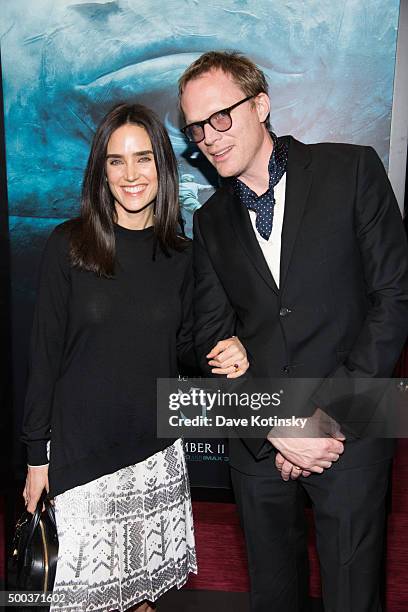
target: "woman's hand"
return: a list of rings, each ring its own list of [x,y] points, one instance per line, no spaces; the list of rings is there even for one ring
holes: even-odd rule
[[[23,495],[26,503],[27,512],[33,513],[41,496],[44,489],[48,492],[49,491],[48,472],[48,465],[44,466],[29,466]]]
[[[209,359],[208,364],[213,368],[211,373],[222,375],[227,375],[227,378],[236,378],[241,376],[247,371],[249,364],[246,351],[239,339],[235,336],[218,342],[206,357]]]

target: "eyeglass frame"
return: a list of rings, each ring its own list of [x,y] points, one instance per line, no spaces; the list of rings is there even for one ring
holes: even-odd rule
[[[191,143],[196,144],[200,143],[205,139],[205,135],[204,126],[208,124],[215,130],[222,133],[228,131],[232,126],[232,122],[231,111],[240,105],[249,100],[256,97],[256,95],[251,95],[226,108],[221,109],[211,114],[207,119],[193,122],[181,128],[181,131],[184,135]],[[211,122],[211,118],[220,113],[227,113],[231,122],[230,126],[224,130],[220,130],[214,127]],[[201,127],[203,132],[203,137],[198,141],[190,139],[186,133],[187,129],[197,125]]]

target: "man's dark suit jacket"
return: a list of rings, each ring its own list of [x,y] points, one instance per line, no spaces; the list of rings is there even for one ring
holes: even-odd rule
[[[205,356],[217,341],[235,334],[240,338],[249,355],[251,376],[265,378],[272,377],[325,378],[316,397],[324,399],[329,377],[390,377],[408,333],[408,249],[400,212],[381,161],[371,147],[326,143],[307,145],[286,136],[289,148],[280,268],[280,286],[278,290],[258,243],[247,210],[235,197],[230,185],[223,186],[196,212],[194,220],[194,260],[196,279],[195,306],[195,339],[203,370],[209,372]],[[231,465],[248,474],[270,473],[274,455],[271,444],[260,440],[232,440],[230,444]],[[390,440],[355,439],[347,441],[344,454],[333,468],[339,469],[375,462],[393,455]]]

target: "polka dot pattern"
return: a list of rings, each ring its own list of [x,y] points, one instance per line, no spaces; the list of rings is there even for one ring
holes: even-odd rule
[[[242,203],[249,209],[255,211],[256,215],[256,228],[258,232],[265,240],[269,239],[272,229],[275,200],[274,195],[274,188],[285,173],[287,164],[288,154],[288,146],[282,139],[278,139],[274,133],[271,134],[274,145],[268,168],[269,172],[269,186],[267,191],[263,195],[259,196],[239,179],[235,179],[233,185],[235,194]]]

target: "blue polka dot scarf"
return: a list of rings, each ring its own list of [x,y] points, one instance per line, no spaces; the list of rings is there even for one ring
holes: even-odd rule
[[[288,152],[288,146],[282,139],[278,139],[274,133],[271,133],[273,144],[273,151],[270,159],[268,168],[269,172],[269,188],[265,193],[258,197],[256,193],[238,179],[234,179],[233,186],[235,194],[238,198],[247,208],[256,212],[256,228],[258,232],[265,240],[269,239],[272,229],[275,200],[274,195],[274,187],[280,180],[286,171]]]

